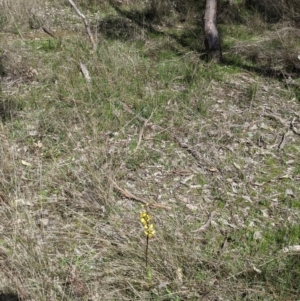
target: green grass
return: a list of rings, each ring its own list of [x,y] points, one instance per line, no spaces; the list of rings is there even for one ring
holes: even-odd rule
[[[250,59],[249,47],[263,46],[262,33],[274,38],[267,42],[268,51],[280,50],[283,57],[284,51],[268,24],[259,24],[258,32],[237,19],[228,24],[224,21],[221,26],[225,62],[217,66],[201,60],[202,42],[197,34],[197,13],[188,12],[191,19],[177,24],[181,16],[173,11],[169,21],[173,25],[182,24],[181,28],[163,24],[169,19],[165,15],[159,25],[163,34],[138,27],[128,16],[125,22],[135,28],[129,38],[108,36],[109,30],[99,33],[98,49],[93,52],[80,19],[72,10],[58,2],[50,4],[57,12],[50,26],[61,26],[61,38],[56,40],[32,31],[22,23],[23,42],[19,33],[0,36],[1,66],[3,77],[0,110],[1,161],[0,168],[1,233],[4,237],[0,241],[0,292],[12,291],[25,301],[27,295],[39,300],[210,300],[222,298],[228,300],[298,300],[300,279],[298,254],[283,252],[286,247],[299,245],[299,140],[297,134],[289,133],[283,149],[278,150],[280,135],[288,132],[288,124],[293,118],[295,127],[299,128],[297,88],[289,86],[278,78],[270,78],[258,71],[265,63]],[[158,203],[170,208],[150,208],[156,233],[149,243],[150,280],[145,268],[145,238],[139,218],[142,204],[123,195],[125,190],[146,201]],[[98,22],[94,14],[99,8],[101,20],[108,21],[107,26],[117,26],[116,11],[107,3],[99,4],[90,0],[91,9],[83,2],[77,3],[93,25]],[[92,81],[88,84],[80,70],[79,62],[85,63]],[[143,5],[138,1],[122,5],[123,10],[141,9]],[[201,232],[211,213],[215,211],[210,225]],[[15,25],[6,24],[6,31],[15,32]],[[273,114],[285,121],[286,126],[278,119],[269,117],[264,113]],[[111,179],[124,191],[116,189]],[[289,188],[295,195],[286,194]]]

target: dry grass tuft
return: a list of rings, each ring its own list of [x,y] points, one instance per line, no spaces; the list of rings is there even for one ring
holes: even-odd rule
[[[300,22],[300,13],[299,4],[297,0],[284,1],[276,0],[246,0],[246,6],[258,9],[265,18],[266,22],[276,22],[284,20],[291,20],[296,22]]]
[[[249,60],[255,51],[262,52],[264,47],[273,55],[269,68],[280,68],[280,72],[290,70],[286,46],[296,52],[297,44],[288,44],[299,32],[293,28],[270,28],[264,37],[239,24],[227,25],[236,42],[230,45],[235,51],[231,64],[215,66],[204,63],[191,45],[199,43],[194,19],[183,21],[175,8],[171,15],[165,15],[157,30],[137,22],[145,2],[129,1],[119,5],[121,17],[116,17],[116,6],[91,1],[92,9],[79,2],[95,33],[106,24],[107,31],[99,34],[98,50],[92,51],[80,20],[66,3],[45,1],[40,12],[51,25],[58,38],[54,39],[37,28],[22,27],[28,16],[17,27],[23,31],[13,33],[9,23],[5,29],[11,33],[0,34],[1,63],[0,146],[0,299],[3,294],[16,300],[222,300],[298,300],[300,284],[298,256],[284,251],[286,247],[299,245],[299,185],[300,127],[298,94],[293,86],[259,72],[267,58]],[[155,232],[148,246],[148,271],[145,267],[145,235],[140,220],[141,203],[148,203]],[[109,34],[115,29],[122,33],[122,26],[131,29],[129,36]],[[87,68],[91,80],[87,82],[80,69],[80,62]],[[35,76],[27,77],[25,69],[37,70]],[[244,68],[242,59],[253,69]],[[147,235],[152,233],[149,223]],[[169,27],[172,22],[180,26]]]
[[[248,43],[242,42],[234,46],[232,49],[236,54],[241,56],[264,69],[278,74],[283,73],[292,74],[300,70],[300,61],[298,57],[300,52],[299,53],[300,46],[297,42],[297,39],[300,35],[300,31],[293,27],[280,26],[272,31],[264,32],[263,36],[260,36],[253,40],[246,42]]]
[[[40,1],[34,0],[27,1],[25,2],[21,0],[11,1],[13,0],[0,0],[0,15],[1,25],[2,31],[11,32],[18,33],[16,34],[22,35],[22,32],[28,28],[29,24],[30,17],[33,15],[34,11],[38,11],[41,7]]]

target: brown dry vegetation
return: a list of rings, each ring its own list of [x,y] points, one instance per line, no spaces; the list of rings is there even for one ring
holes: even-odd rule
[[[93,52],[80,19],[65,1],[16,1],[0,0],[0,68],[2,89],[0,107],[0,300],[270,300],[298,300],[300,283],[299,254],[284,248],[300,245],[300,207],[299,203],[300,161],[299,59],[300,49],[296,1],[281,10],[284,14],[274,24],[262,13],[255,1],[221,7],[220,25],[224,55],[224,65],[211,65],[202,60],[203,50],[201,16],[202,2],[167,1],[155,12],[153,6],[158,1],[75,1],[89,21],[98,44],[97,50]],[[149,270],[145,266],[145,238],[139,218],[142,203],[127,196],[126,191],[141,199],[162,206],[150,208],[156,233],[149,243]],[[92,80],[89,84],[80,72],[80,61],[88,70]],[[42,25],[55,34],[55,39],[45,33]]]

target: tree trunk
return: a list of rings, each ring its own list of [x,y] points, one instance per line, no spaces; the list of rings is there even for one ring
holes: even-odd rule
[[[207,53],[207,57],[209,61],[213,61],[217,63],[221,62],[222,58],[222,54],[221,49],[218,32],[216,22],[217,24],[217,0],[206,0],[206,4],[205,13],[203,18],[204,22],[205,44],[206,49]]]

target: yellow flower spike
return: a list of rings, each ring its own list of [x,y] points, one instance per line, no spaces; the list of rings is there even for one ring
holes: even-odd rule
[[[152,238],[152,237],[155,233],[155,231],[151,232],[153,233],[148,234],[148,237],[151,238]]]
[[[148,213],[144,211],[145,212],[141,212],[140,214],[141,222],[143,223],[147,223],[149,222],[151,218],[149,214]]]
[[[148,264],[148,249],[149,239],[151,239],[155,233],[154,226],[152,222],[150,225],[151,216],[148,212],[148,211],[144,209],[144,210],[140,212],[140,220],[144,228],[144,234],[145,234],[147,239],[146,242],[146,250],[145,254],[146,262],[146,268]],[[144,207],[149,206],[148,202]]]

